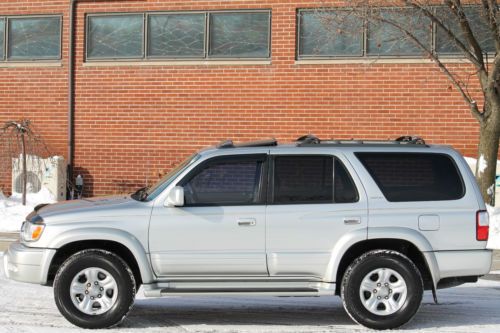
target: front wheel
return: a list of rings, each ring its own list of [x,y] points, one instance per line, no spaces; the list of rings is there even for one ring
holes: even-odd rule
[[[69,321],[75,325],[84,328],[107,328],[118,324],[123,320],[133,304],[136,290],[134,276],[127,264],[118,256],[109,251],[97,250],[85,250],[77,253],[65,261],[56,274],[54,282],[54,292],[56,304],[62,315]]]
[[[411,320],[419,309],[423,294],[423,281],[419,270],[409,258],[398,252],[386,250],[375,250],[366,253],[354,261],[347,269],[342,282],[341,291],[344,307],[353,320],[362,325],[374,329],[392,329],[402,326]]]

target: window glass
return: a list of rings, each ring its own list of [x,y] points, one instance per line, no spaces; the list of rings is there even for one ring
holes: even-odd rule
[[[148,35],[149,39],[148,52],[148,56],[165,57],[204,57],[205,23],[205,14],[169,14],[167,15],[150,15],[148,23]]]
[[[142,49],[143,45],[143,14],[136,15],[95,16],[89,17],[88,24],[87,49],[87,56],[90,58],[133,58],[142,57],[143,53]]]
[[[5,20],[4,18],[0,18],[0,60],[3,60],[4,58],[4,44],[5,26]]]
[[[362,19],[350,15],[348,11],[343,11],[320,10],[316,11],[301,11],[299,15],[299,46],[299,56],[361,56],[363,51],[363,24]]]
[[[353,181],[345,167],[340,161],[336,159],[335,161],[334,184],[334,199],[335,203],[348,203],[357,202],[359,199],[358,193]]]
[[[260,58],[265,58],[269,57],[269,33],[270,29],[269,22],[269,12],[262,13],[214,13],[210,14],[210,42],[209,55],[213,57]]]
[[[188,205],[245,205],[254,204],[259,202],[259,187],[262,169],[262,161],[250,160],[252,161],[229,161],[210,164],[200,171],[184,185],[185,195],[185,203]]]
[[[389,23],[374,20],[368,23],[368,32],[367,55],[423,55],[424,51],[411,39],[402,32],[401,29],[409,31],[430,50],[431,48],[431,21],[418,10],[403,8],[393,8],[376,11],[374,15],[397,25],[397,28]]]
[[[495,52],[495,47],[491,32],[488,27],[487,22],[487,18],[479,7],[475,6],[476,7],[465,7],[464,11],[474,35],[482,49],[487,52]],[[448,28],[468,47],[468,43],[466,43],[460,26],[457,18],[448,8],[438,8],[436,13],[443,23]],[[437,26],[436,31],[436,51],[443,53],[461,53],[461,52],[454,42],[450,39],[444,30]]]
[[[14,59],[56,59],[60,58],[61,39],[60,22],[60,17],[34,17],[32,18],[8,18],[9,29],[8,44],[8,57]]]
[[[376,182],[388,201],[396,202],[413,201],[422,201],[455,200],[464,196],[464,188],[462,180],[455,165],[449,156],[438,154],[404,153],[356,153],[357,156]]]
[[[274,164],[274,190],[273,203],[278,204],[307,203],[326,203],[333,202],[333,158],[325,156],[276,156]]]

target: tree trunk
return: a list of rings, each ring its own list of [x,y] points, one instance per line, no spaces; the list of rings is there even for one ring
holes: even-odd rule
[[[23,182],[22,187],[23,185],[22,192],[22,205],[26,206],[26,202],[27,182],[27,160],[26,153],[25,134],[21,132],[22,155],[22,162],[23,166],[22,173]]]
[[[485,203],[494,206],[495,202],[496,161],[497,162],[499,147],[500,125],[498,118],[500,114],[500,107],[496,106],[499,110],[493,110],[490,117],[481,122],[480,127],[480,133],[478,151],[478,159],[476,167],[476,177]]]

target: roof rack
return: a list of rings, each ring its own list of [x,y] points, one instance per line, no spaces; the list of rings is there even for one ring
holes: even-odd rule
[[[278,142],[275,138],[263,140],[256,141],[244,142],[242,143],[234,144],[232,140],[227,140],[223,141],[217,145],[217,148],[221,149],[222,148],[234,148],[255,147],[260,147],[277,146]]]
[[[342,145],[423,145],[427,146],[425,142],[421,137],[415,136],[401,136],[394,140],[353,140],[355,139],[347,140],[338,140],[334,139],[330,140],[321,140],[312,134],[302,136],[297,139],[297,146],[303,147],[308,146]]]

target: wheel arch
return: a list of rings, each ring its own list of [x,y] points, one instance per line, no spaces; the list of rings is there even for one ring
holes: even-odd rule
[[[422,250],[413,243],[406,239],[390,238],[376,238],[374,239],[369,239],[355,243],[345,251],[337,267],[335,278],[336,283],[335,290],[336,295],[340,295],[341,282],[344,274],[349,265],[357,258],[368,251],[377,250],[391,250],[399,252],[408,257],[418,268],[422,276],[425,290],[430,290],[435,286],[436,278],[433,274],[428,261]]]
[[[98,230],[86,230],[82,231],[74,230],[69,233],[61,234],[55,242],[51,244],[51,248],[55,248],[56,252],[52,258],[48,271],[47,278],[47,284],[51,285],[58,269],[63,262],[72,255],[80,251],[88,249],[99,249],[109,251],[121,257],[130,267],[138,284],[146,283],[150,283],[154,280],[153,275],[147,254],[144,248],[136,238],[129,234],[118,230],[96,229]]]

